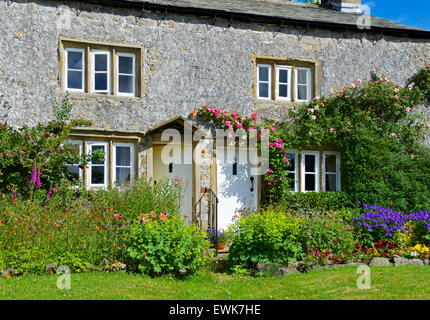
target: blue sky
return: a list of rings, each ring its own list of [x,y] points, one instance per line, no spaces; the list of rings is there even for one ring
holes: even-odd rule
[[[371,15],[380,17],[403,24],[420,28],[430,30],[430,0],[407,0],[409,1],[401,0],[362,0],[362,4],[367,4],[371,10]]]

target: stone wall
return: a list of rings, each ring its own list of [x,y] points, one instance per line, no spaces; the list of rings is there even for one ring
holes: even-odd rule
[[[261,115],[279,118],[285,117],[286,104],[257,104],[253,96],[254,71],[251,56],[257,55],[320,60],[322,65],[321,94],[329,93],[332,88],[340,87],[358,79],[369,75],[374,66],[378,66],[394,80],[405,84],[408,78],[430,60],[429,40],[414,40],[385,36],[378,41],[378,36],[350,32],[346,34],[327,30],[313,29],[304,34],[305,30],[294,26],[283,27],[253,23],[235,22],[228,28],[229,21],[218,19],[214,27],[212,17],[184,16],[169,14],[164,18],[162,13],[145,12],[142,18],[139,10],[90,5],[85,4],[82,11],[80,2],[36,1],[32,2],[20,0],[11,2],[0,0],[0,70],[5,69],[0,75],[0,120],[19,127],[22,122],[32,125],[52,119],[52,101],[61,98],[63,94],[59,87],[59,37],[108,42],[112,41],[145,47],[143,74],[143,98],[129,98],[88,94],[73,95],[75,106],[72,116],[94,120],[95,127],[134,131],[145,131],[154,125],[175,115],[188,116],[192,110],[204,104],[210,104],[247,114],[254,112]]]

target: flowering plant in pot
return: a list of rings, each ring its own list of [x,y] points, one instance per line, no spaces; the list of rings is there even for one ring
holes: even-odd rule
[[[213,248],[217,247],[219,251],[220,250],[224,249],[227,241],[227,233],[220,230],[210,228],[208,229],[207,230],[207,236],[208,240],[212,243]]]

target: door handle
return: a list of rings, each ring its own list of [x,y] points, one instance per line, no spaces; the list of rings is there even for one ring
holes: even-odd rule
[[[251,182],[251,187],[250,191],[253,192],[254,190],[254,177],[252,177],[250,178]]]

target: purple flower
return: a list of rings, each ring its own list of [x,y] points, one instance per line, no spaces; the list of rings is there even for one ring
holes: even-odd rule
[[[38,169],[37,172],[36,182],[35,185],[36,189],[40,189],[41,184],[40,177],[40,169]]]
[[[52,188],[48,191],[47,195],[46,199],[47,197],[47,200],[49,200],[51,196],[53,191]]]
[[[15,190],[13,196],[13,201],[15,201],[17,197],[17,194]]]
[[[35,164],[33,170],[33,171],[30,178],[30,183],[31,183],[35,184],[37,179],[37,168]]]

